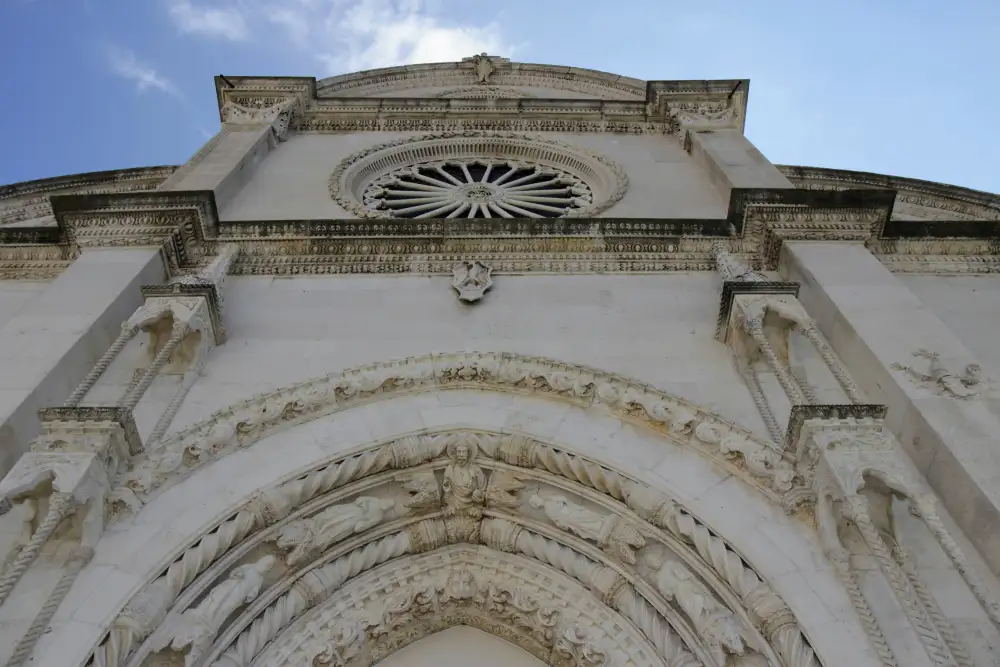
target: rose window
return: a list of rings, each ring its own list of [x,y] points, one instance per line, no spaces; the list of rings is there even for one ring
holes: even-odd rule
[[[363,202],[367,209],[402,218],[552,218],[564,216],[593,205],[593,194],[589,186],[578,177],[559,169],[518,161],[486,160],[470,159],[419,164],[394,171],[376,179],[363,192]]]

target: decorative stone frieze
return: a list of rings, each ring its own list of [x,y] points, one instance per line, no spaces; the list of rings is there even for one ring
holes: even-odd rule
[[[138,507],[154,492],[206,463],[294,423],[306,421],[365,402],[387,398],[395,394],[436,389],[484,388],[530,394],[537,393],[587,406],[597,407],[662,432],[723,464],[768,495],[789,492],[794,476],[790,463],[782,458],[780,445],[765,441],[680,399],[627,379],[581,366],[571,366],[543,358],[504,354],[459,353],[424,356],[353,369],[259,396],[217,413],[207,421],[183,429],[149,452],[118,482],[115,494],[122,507]],[[746,467],[733,465],[741,460]]]
[[[286,97],[284,98],[250,98],[239,103],[235,101],[228,101],[220,110],[220,115],[225,127],[233,127],[239,129],[245,127],[270,126],[276,140],[281,141],[285,140],[294,115],[297,111],[301,102],[297,97]]]

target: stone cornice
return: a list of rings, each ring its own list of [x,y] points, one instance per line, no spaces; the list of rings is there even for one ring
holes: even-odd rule
[[[793,183],[804,189],[843,189],[865,187],[895,190],[904,202],[908,198],[922,201],[922,205],[929,206],[951,214],[954,220],[974,218],[990,220],[1000,220],[1000,195],[942,183],[866,172],[801,166],[777,165],[778,169]]]
[[[593,93],[600,99],[549,98],[488,99],[376,96],[405,89],[415,81],[416,87],[476,84],[472,63],[443,63],[363,72],[320,82],[310,78],[278,77],[215,77],[221,119],[226,120],[228,109],[271,109],[293,98],[298,101],[290,125],[299,132],[403,131],[455,131],[468,130],[643,133],[673,133],[693,118],[703,118],[714,127],[723,115],[726,125],[743,130],[749,80],[690,81],[641,81],[598,72],[557,67],[511,63],[498,58],[490,83],[517,86],[553,87]],[[358,87],[369,88],[374,97],[358,96]]]
[[[136,183],[147,181],[159,182],[170,176],[177,167],[172,166],[156,166],[81,173],[21,182],[0,186],[0,200],[80,188],[93,188],[109,185]]]

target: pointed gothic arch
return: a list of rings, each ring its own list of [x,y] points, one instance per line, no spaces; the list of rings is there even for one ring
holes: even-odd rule
[[[771,652],[770,664],[817,665],[806,629],[835,621],[826,609],[816,609],[814,592],[795,589],[801,578],[779,592],[769,579],[786,571],[781,562],[804,560],[795,550],[810,551],[800,532],[791,539],[799,545],[783,556],[771,541],[769,555],[737,533],[735,545],[724,540],[697,515],[714,503],[698,507],[697,494],[674,488],[645,474],[651,455],[670,455],[672,472],[690,482],[697,466],[712,471],[722,506],[746,512],[767,507],[775,523],[795,532],[795,526],[765,494],[753,492],[695,449],[668,446],[662,434],[578,403],[551,400],[550,392],[497,392],[463,387],[454,391],[386,392],[377,403],[362,401],[326,413],[326,418],[297,421],[295,428],[271,428],[253,443],[198,467],[149,498],[149,504],[110,532],[98,547],[94,567],[127,560],[132,571],[146,571],[145,582],[137,594],[104,609],[115,619],[86,665],[141,665],[172,618],[196,605],[238,565],[253,561],[265,546],[268,532],[385,484],[397,484],[421,466],[442,475],[448,449],[425,450],[428,443],[461,432],[499,442],[481,461],[491,474],[499,467],[530,479],[542,474],[550,491],[557,490],[594,511],[620,515],[653,545],[650,530],[688,555],[680,561],[710,593],[711,598],[738,617],[745,631],[756,633],[759,649]],[[536,514],[514,523],[537,544],[620,573],[628,590],[643,591],[657,603],[629,613],[672,629],[689,655],[706,655],[691,622],[675,603],[664,602],[651,579],[644,552],[633,564],[625,563],[597,539],[583,538]],[[864,664],[864,645],[849,640],[847,634],[816,633],[828,656],[823,663],[832,665],[846,653]],[[409,534],[395,519],[344,541],[339,547],[356,554],[383,538]],[[822,604],[837,610],[836,624],[851,626],[849,604],[832,593]],[[473,541],[449,542],[448,530],[439,524],[437,529],[425,529],[424,544],[437,532],[439,544],[425,553]],[[291,485],[313,490],[293,504],[283,503],[273,492]],[[248,624],[272,622],[276,614],[264,605]],[[215,642],[238,642],[241,631],[232,627],[230,638],[223,628]],[[822,582],[833,578],[825,566],[809,576]],[[148,543],[130,553],[123,545],[154,536]],[[309,486],[324,475],[334,486]],[[808,567],[818,567],[819,553],[810,553]],[[723,536],[747,516],[721,527]],[[258,600],[271,599],[271,582]],[[477,546],[503,554],[513,552],[484,545]],[[621,436],[608,439],[603,438],[617,428]],[[751,563],[762,563],[763,571],[754,571]],[[224,655],[230,644],[214,647]],[[378,471],[367,467],[380,460]],[[683,496],[684,505],[669,496]],[[715,664],[700,658],[694,664]]]

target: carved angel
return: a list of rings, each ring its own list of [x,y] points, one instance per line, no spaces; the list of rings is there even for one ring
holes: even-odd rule
[[[655,570],[654,583],[659,592],[669,601],[675,601],[688,617],[720,665],[725,663],[726,654],[743,655],[746,650],[742,627],[733,613],[714,598],[703,583],[699,580],[681,563],[674,561],[663,561],[650,555],[646,562]]]
[[[275,556],[267,555],[255,562],[238,567],[232,571],[227,579],[213,588],[205,598],[196,606],[183,612],[176,621],[169,634],[156,650],[164,649],[168,643],[173,650],[178,651],[191,647],[185,659],[185,667],[193,667],[210,646],[224,621],[237,609],[255,599],[263,588],[265,574],[273,567],[276,561]]]
[[[312,517],[291,522],[280,531],[276,542],[278,547],[289,552],[286,558],[287,565],[294,565],[305,559],[310,553],[321,551],[351,535],[364,532],[381,523],[386,513],[396,505],[394,500],[363,496],[348,504],[335,505]]]
[[[646,545],[645,538],[634,528],[630,526],[615,514],[606,515],[590,510],[570,501],[561,495],[546,497],[535,494],[529,500],[529,505],[534,508],[543,510],[546,516],[559,528],[577,535],[582,538],[593,541],[603,548],[612,552],[625,562],[631,564],[635,563],[634,549],[640,549]]]

